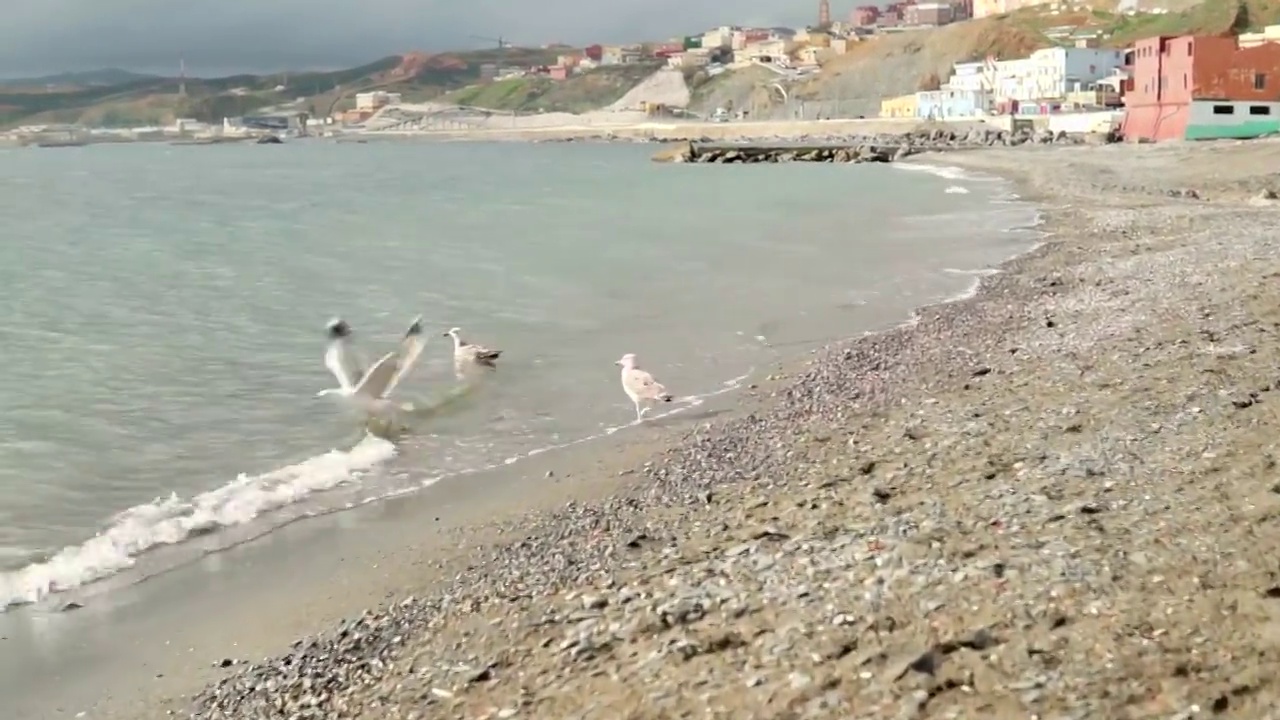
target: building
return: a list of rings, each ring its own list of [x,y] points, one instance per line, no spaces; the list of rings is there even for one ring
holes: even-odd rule
[[[743,50],[748,46],[768,40],[771,36],[771,31],[767,29],[758,29],[751,28],[747,29],[737,29],[732,32],[730,47],[734,50]]]
[[[953,21],[953,9],[949,2],[924,2],[910,5],[903,9],[902,23],[909,26],[935,26],[946,25]]]
[[[597,63],[601,62],[603,55],[603,46],[598,44],[593,44],[584,48],[583,53],[587,58]]]
[[[1133,72],[1124,96],[1125,115],[1121,128],[1125,138],[1154,140],[1185,139],[1249,138],[1280,132],[1280,51],[1280,43],[1267,42],[1240,48],[1235,37],[1179,36],[1148,38],[1135,43],[1133,50]]]
[[[868,27],[876,25],[880,15],[880,10],[878,6],[872,5],[857,6],[852,12],[850,16],[850,23],[856,27]]]
[[[916,97],[916,107],[917,117],[938,120],[953,118],[979,117],[987,114],[990,106],[990,94],[980,90],[960,90],[945,88],[938,90],[917,92]]]
[[[735,52],[735,62],[743,64],[753,62],[779,65],[784,67],[789,65],[789,54],[793,44],[785,40],[779,39],[771,39],[754,43],[739,51]]]
[[[1053,47],[1035,51],[1029,57],[995,63],[992,92],[996,99],[1021,103],[1037,103],[1047,100],[1063,100],[1068,92],[1089,87],[1108,77],[1125,64],[1125,52],[1120,50],[1074,47]]]
[[[652,46],[650,50],[651,56],[655,58],[666,59],[674,55],[684,52],[685,49],[683,41],[678,42],[671,42],[659,43]]]
[[[739,29],[732,26],[722,26],[702,34],[701,47],[709,49],[722,48],[731,48],[733,39],[734,32]]]
[[[1268,42],[1275,42],[1280,41],[1280,25],[1265,26],[1261,32],[1253,33],[1244,33],[1238,36],[1238,45],[1242,48],[1253,47]]]
[[[829,33],[816,30],[803,30],[792,34],[791,40],[798,44],[825,48],[829,47],[832,37]]]
[[[374,92],[359,93],[355,95],[356,105],[355,109],[373,111],[389,105],[401,103],[401,95],[398,93],[390,93],[382,91],[372,91]]]
[[[711,54],[711,50],[699,48],[686,51],[679,54],[673,55],[668,58],[668,66],[677,68],[692,67],[702,67],[710,64]]]
[[[547,73],[549,78],[553,80],[566,80],[571,72],[571,67],[569,66],[557,64],[549,67]]]
[[[608,46],[603,49],[600,61],[600,65],[611,65],[630,64],[639,62],[642,58],[640,48],[635,46]]]
[[[880,118],[914,118],[918,116],[917,94],[912,94],[884,99],[881,103]]]

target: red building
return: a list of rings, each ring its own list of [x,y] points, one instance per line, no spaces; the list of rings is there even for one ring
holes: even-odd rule
[[[651,52],[652,56],[656,58],[665,58],[682,53],[685,50],[683,42],[669,42],[665,43],[659,43],[653,46]]]
[[[877,6],[869,5],[856,7],[852,12],[850,16],[850,23],[857,27],[865,27],[874,26],[877,22],[881,13]]]
[[[596,62],[600,62],[603,56],[603,45],[595,44],[584,48],[584,55],[591,60]]]
[[[1235,37],[1180,36],[1148,38],[1137,42],[1133,48],[1132,77],[1125,85],[1125,115],[1121,129],[1126,139],[1137,140],[1244,138],[1280,132],[1280,44],[1270,42],[1247,48],[1240,48]]]

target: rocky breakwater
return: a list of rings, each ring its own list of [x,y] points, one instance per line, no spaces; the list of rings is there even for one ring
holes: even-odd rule
[[[1023,129],[1008,131],[991,128],[979,128],[965,132],[943,129],[921,130],[903,134],[820,138],[808,143],[770,144],[763,142],[731,144],[684,141],[663,149],[652,157],[655,162],[732,164],[741,163],[818,162],[823,163],[882,163],[893,162],[919,153],[991,147],[1012,147],[1024,145],[1083,144],[1091,142],[1088,136]],[[1110,137],[1099,137],[1102,142],[1112,141]]]

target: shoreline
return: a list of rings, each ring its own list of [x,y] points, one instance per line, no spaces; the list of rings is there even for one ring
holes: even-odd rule
[[[1232,342],[1252,326],[1222,311],[1177,317],[1176,311],[1214,289],[1217,309],[1235,301],[1221,275],[1252,271],[1238,248],[1222,243],[1204,251],[1193,231],[1241,215],[1238,204],[1212,205],[1131,191],[1081,205],[1103,184],[1043,171],[1005,150],[961,156],[947,164],[1014,175],[1022,197],[1041,202],[1048,242],[1006,263],[969,300],[922,309],[915,325],[836,345],[772,392],[774,402],[699,431],[649,464],[628,490],[597,505],[577,505],[514,546],[485,550],[442,598],[399,602],[349,622],[347,636],[307,639],[288,660],[250,668],[202,694],[200,700],[238,717],[272,712],[260,684],[274,680],[286,710],[320,704],[326,717],[625,717],[628,713],[829,716],[970,713],[999,717],[1194,712],[1201,706],[1256,716],[1275,689],[1264,659],[1231,620],[1205,621],[1215,599],[1237,598],[1233,616],[1255,629],[1269,591],[1261,569],[1223,568],[1217,557],[1231,538],[1243,553],[1260,539],[1238,531],[1220,490],[1184,483],[1176,496],[1160,486],[1177,466],[1184,477],[1211,480],[1219,456],[1194,437],[1212,420],[1220,453],[1234,413],[1252,407],[1260,390],[1206,407],[1224,388],[1205,388],[1197,362],[1212,361],[1219,378],[1247,376],[1272,364],[1245,361]],[[1195,148],[1127,151],[1145,177],[1158,191],[1173,165],[1195,160]],[[1153,377],[1199,383],[1167,399],[1145,384]],[[1198,659],[1195,650],[1210,637],[1236,661]],[[1215,353],[1192,344],[1197,321],[1213,324]],[[1054,159],[1084,175],[1088,157],[1053,148]],[[1240,467],[1241,494],[1263,503],[1247,490],[1259,467]],[[1192,237],[1153,234],[1191,221]],[[1178,254],[1207,253],[1200,273]],[[1259,597],[1243,612],[1241,590]]]
[[[1019,196],[1040,206],[1046,238],[1037,248],[1007,261],[968,299],[921,308],[914,325],[836,344],[760,382],[733,417],[688,431],[669,429],[586,472],[600,496],[502,523],[459,524],[445,543],[472,547],[441,561],[440,575],[455,579],[414,601],[394,589],[387,606],[348,622],[344,638],[306,636],[284,668],[275,660],[241,669],[201,696],[226,710],[204,717],[289,717],[293,709],[318,717],[611,717],[698,714],[845,717],[860,713],[928,717],[957,712],[1001,717],[1192,713],[1193,706],[1258,718],[1278,694],[1262,628],[1273,622],[1266,561],[1280,545],[1280,532],[1267,525],[1276,505],[1264,462],[1274,447],[1273,414],[1248,414],[1272,389],[1275,356],[1265,340],[1278,292],[1257,281],[1276,268],[1270,206],[1237,203],[1252,191],[1253,175],[1200,181],[1204,203],[1169,194],[1196,173],[1251,161],[1255,176],[1280,157],[1279,145],[1256,144],[1206,161],[1215,148],[1046,148],[1039,164],[1019,149],[968,153],[932,163],[1015,177]],[[604,471],[631,464],[640,469],[618,481]],[[1128,159],[1127,177],[1098,169]],[[147,708],[180,711],[184,698]],[[269,709],[275,696],[290,710]]]
[[[85,711],[92,717],[144,718],[180,711],[181,703],[163,701],[188,693],[225,673],[215,663],[257,659],[286,647],[293,638],[365,607],[375,607],[392,594],[429,590],[440,572],[428,564],[438,562],[463,563],[451,539],[456,535],[467,547],[505,532],[488,527],[495,517],[515,521],[532,511],[549,511],[567,501],[590,502],[632,479],[631,471],[681,439],[693,426],[755,401],[739,390],[677,416],[617,434],[615,439],[541,455],[507,469],[476,473],[460,484],[443,483],[414,496],[301,522],[131,586],[78,596],[84,607],[61,614],[53,606],[18,608],[8,617],[0,616],[0,637],[8,636],[9,659],[0,652],[0,673],[15,690],[17,719],[48,717],[52,711],[40,698],[54,699],[69,713]],[[878,326],[903,320],[919,301],[904,297],[872,310],[841,311],[845,322]],[[77,672],[104,651],[127,651],[131,661],[96,678]],[[969,277],[943,280],[937,297],[964,289]],[[325,558],[340,563],[334,571],[324,571]],[[774,363],[771,359],[758,366],[763,376]],[[28,696],[32,685],[44,691]]]
[[[567,506],[524,511],[514,510],[506,521],[454,528],[453,534],[466,549],[460,556],[444,561],[442,567],[465,568],[438,590],[445,600],[398,595],[382,608],[366,610],[362,615],[339,624],[345,635],[364,634],[356,653],[377,645],[379,661],[392,662],[387,654],[400,640],[401,623],[434,610],[455,620],[449,607],[459,601],[451,596],[468,592],[455,586],[477,584],[520,588],[486,596],[498,604],[540,597],[544,578],[512,580],[511,575],[523,575],[530,544],[542,548],[565,541],[573,542],[574,550],[588,550],[594,561],[584,563],[583,558],[555,553],[555,576],[579,578],[609,563],[589,547],[603,541],[607,554],[625,546],[647,545],[649,540],[662,537],[661,528],[673,513],[711,501],[712,490],[697,490],[692,497],[685,493],[677,497],[654,495],[647,486],[654,480],[662,458],[706,432],[723,432],[724,421],[716,420],[717,431],[704,424],[683,433],[662,432],[662,439],[644,441],[626,453],[627,459],[610,464],[609,472],[622,480],[599,479],[604,487],[595,499],[572,498]],[[862,338],[847,338],[795,357],[750,386],[750,392],[725,397],[730,423],[749,422],[772,405],[795,376],[814,364],[813,357],[883,337],[910,334],[916,317],[934,308],[964,305],[982,293],[986,273],[979,273],[969,291],[913,310],[905,319],[865,333]],[[290,662],[295,671],[283,678],[271,669],[278,659],[233,669],[230,678],[206,690],[200,701],[233,699],[239,689],[230,686],[241,672],[253,678],[249,690],[273,679],[279,686],[298,688],[303,676],[310,676],[314,686],[322,686],[334,679],[308,674],[306,666],[319,655],[357,657],[328,631],[299,640]],[[267,710],[263,695],[250,705],[233,704],[210,714],[195,713],[191,717],[248,717]],[[319,717],[384,717],[366,714],[378,705],[365,705],[363,716],[348,704],[323,702]],[[1001,263],[1001,267],[1044,247],[1043,241]],[[285,692],[305,709],[315,696]],[[492,579],[489,570],[499,568],[509,582]],[[571,533],[586,528],[588,549],[577,544],[585,538]],[[447,694],[441,693],[423,701],[430,707]],[[445,714],[470,717],[455,707]],[[506,554],[514,548],[522,557],[513,560]],[[489,673],[485,668],[472,667],[480,676]],[[1038,229],[1036,224],[1007,230]],[[725,411],[718,407],[710,412],[713,417]],[[179,705],[170,704],[165,707],[176,712]],[[1008,183],[1004,177],[988,177]],[[495,710],[480,717],[493,717]]]

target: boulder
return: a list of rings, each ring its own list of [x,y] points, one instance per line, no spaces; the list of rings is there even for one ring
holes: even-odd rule
[[[697,157],[697,152],[692,142],[684,141],[662,149],[655,154],[652,159],[655,162],[689,162],[694,161]]]

